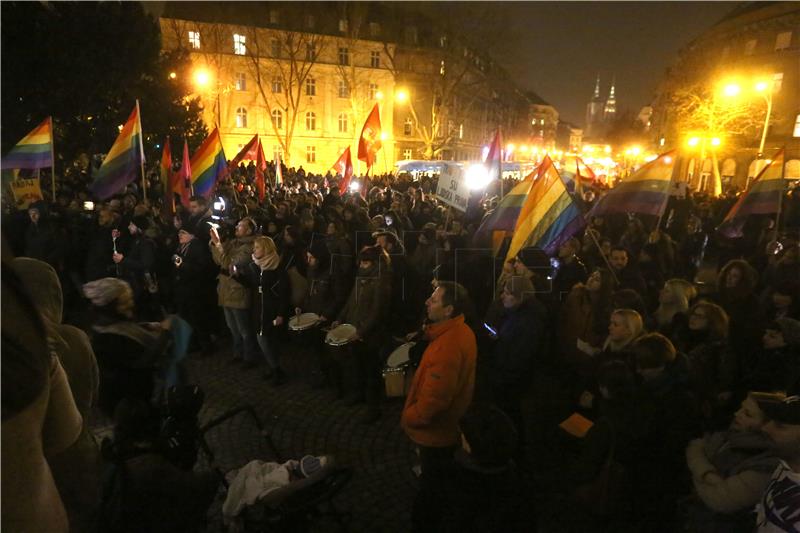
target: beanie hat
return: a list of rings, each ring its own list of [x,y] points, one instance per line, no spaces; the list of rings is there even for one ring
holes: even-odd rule
[[[794,346],[800,346],[800,321],[786,317],[775,319],[775,322],[779,328],[787,345]]]
[[[528,247],[521,250],[520,251],[517,256],[524,266],[531,270],[538,268],[550,268],[550,258],[542,249],[534,247]]]

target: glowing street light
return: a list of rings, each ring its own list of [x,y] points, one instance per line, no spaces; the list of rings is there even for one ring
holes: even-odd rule
[[[349,185],[349,188],[350,192],[355,193],[359,191],[361,187],[360,183],[356,181],[351,181]]]
[[[762,92],[766,91],[769,87],[769,83],[765,81],[760,81],[755,84],[755,90],[758,92]]]
[[[728,97],[734,97],[738,96],[741,92],[741,86],[736,83],[729,83],[724,86],[723,90],[723,94]]]
[[[409,95],[407,91],[403,89],[399,89],[395,94],[395,100],[399,103],[404,103],[408,101],[409,97]]]
[[[710,139],[710,144],[713,146],[717,147],[721,145],[721,139],[717,137],[714,137]]]
[[[490,178],[488,171],[483,164],[476,164],[467,168],[465,175],[465,180],[467,185],[470,190],[477,190],[484,189],[489,184]]]
[[[201,87],[205,87],[209,85],[211,80],[210,73],[205,69],[201,68],[194,72],[194,78],[195,84]]]
[[[687,145],[691,147],[694,147],[698,145],[700,141],[701,140],[697,137],[692,137],[687,140]]]
[[[173,71],[169,73],[169,78],[173,80],[177,78],[177,73]]]
[[[384,97],[384,95],[382,91],[377,91],[375,94],[375,99],[378,100],[382,100]]]

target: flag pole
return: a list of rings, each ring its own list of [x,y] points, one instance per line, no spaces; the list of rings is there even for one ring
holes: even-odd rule
[[[56,200],[55,174],[55,168],[54,145],[54,131],[53,127],[52,116],[48,117],[50,122],[51,142],[51,184],[53,201],[55,204]]]
[[[603,259],[611,274],[614,279],[616,284],[619,285],[619,281],[614,270],[611,266],[609,262],[607,257],[603,254],[602,249],[596,237],[592,228],[587,228],[587,232],[591,237],[600,255]]]
[[[137,120],[139,123],[139,134],[140,142],[139,140],[140,156],[140,166],[142,182],[142,187],[143,201],[146,205],[147,201],[147,187],[145,173],[144,162],[143,139],[143,133],[141,125],[141,117],[139,101],[140,100],[136,99]]]
[[[783,161],[781,172],[781,186],[778,191],[779,196],[778,201],[778,208],[776,216],[775,225],[775,232],[774,241],[777,242],[779,234],[780,219],[782,210],[782,206],[784,194],[784,188],[786,187],[785,178],[785,168],[786,164],[785,149],[784,145],[782,161]]]

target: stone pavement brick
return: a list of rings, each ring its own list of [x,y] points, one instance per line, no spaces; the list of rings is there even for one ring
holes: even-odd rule
[[[247,370],[228,363],[230,356],[229,348],[224,347],[211,357],[200,359],[190,359],[187,364],[190,381],[202,387],[206,395],[205,405],[200,414],[201,423],[237,406],[248,404],[253,406],[283,459],[299,458],[306,454],[335,456],[338,463],[353,468],[354,474],[350,482],[334,500],[337,507],[350,513],[349,530],[355,532],[405,532],[410,530],[410,508],[416,488],[416,480],[411,472],[414,461],[413,447],[398,425],[403,401],[396,399],[387,400],[382,404],[382,419],[370,426],[358,422],[366,406],[345,407],[330,389],[313,390],[309,385],[312,360],[309,354],[295,343],[287,343],[282,352],[282,363],[290,379],[281,387],[273,388],[261,378],[261,368]],[[253,459],[273,460],[269,447],[263,442],[253,422],[243,414],[208,432],[207,440],[216,457],[215,464],[225,471],[241,466]],[[219,531],[221,496],[212,508],[210,530]],[[329,531],[329,525],[319,524],[319,531]]]

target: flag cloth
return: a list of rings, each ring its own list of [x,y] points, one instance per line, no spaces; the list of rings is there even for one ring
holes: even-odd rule
[[[39,169],[53,166],[53,143],[52,118],[48,117],[16,144],[2,160],[2,169]]]
[[[191,160],[193,194],[208,197],[213,193],[217,181],[226,175],[227,169],[227,163],[222,145],[218,128],[215,128],[209,136],[197,150]]]
[[[255,183],[259,200],[260,202],[264,201],[266,193],[266,184],[265,171],[267,167],[263,150],[263,147],[259,139],[257,145],[256,156],[255,179]]]
[[[353,174],[353,167],[350,149],[349,145],[333,166],[337,173],[342,176],[342,178],[339,184],[339,190],[340,196],[345,194],[348,190]]]
[[[258,154],[259,139],[257,133],[254,136],[230,162],[228,167],[232,169],[236,168],[241,161],[256,161]]]
[[[675,165],[675,151],[670,151],[661,155],[654,160],[646,164],[617,185],[604,196],[599,199],[597,203],[587,215],[589,217],[612,213],[638,213],[659,216],[663,214],[670,192],[673,172]]]
[[[476,233],[475,240],[476,246],[483,242],[496,232],[509,232],[513,231],[520,214],[521,209],[536,177],[539,167],[538,167],[512,189],[509,193],[505,195],[496,208],[484,219]]]
[[[591,168],[583,162],[579,156],[575,156],[574,166],[569,160],[559,172],[569,191],[582,196],[585,187],[595,185],[597,178]]]
[[[276,151],[274,155],[275,175],[275,184],[276,188],[283,184],[282,161],[281,153]]]
[[[136,105],[127,120],[107,155],[100,168],[95,174],[95,178],[89,189],[102,201],[122,190],[139,176],[141,176],[142,166],[145,160],[142,143],[142,132],[138,100]]]
[[[367,165],[368,169],[374,165],[377,153],[381,148],[381,125],[378,104],[376,103],[365,122],[359,139],[358,154],[358,159],[364,161]]]
[[[739,198],[728,213],[719,228],[720,232],[729,237],[740,236],[743,223],[748,215],[778,213],[781,199],[785,189],[784,172],[784,150],[780,149],[752,182],[748,188]]]
[[[486,166],[490,181],[492,180],[501,178],[502,160],[502,137],[500,129],[498,128],[488,151],[484,164]]]
[[[174,194],[178,194],[184,207],[188,208],[190,201],[190,191],[187,183],[191,183],[192,169],[189,153],[188,143],[185,139],[184,144],[181,168],[173,174],[171,185],[171,193],[174,199]]]
[[[527,245],[539,248],[549,255],[555,253],[560,245],[586,224],[579,208],[568,191],[564,182],[549,157],[547,155],[542,163],[543,169],[541,177],[534,182],[528,194],[516,224],[506,260],[514,258],[520,250]]]
[[[163,202],[162,213],[165,215],[175,215],[175,209],[174,195],[171,188],[172,162],[171,146],[169,137],[167,137],[163,145],[160,167],[160,178],[163,194]]]

